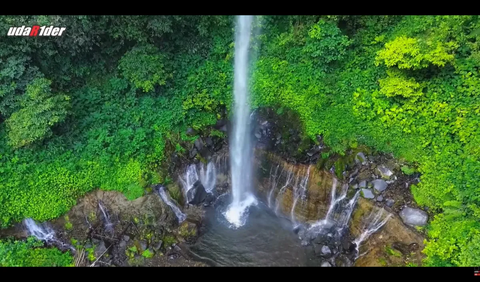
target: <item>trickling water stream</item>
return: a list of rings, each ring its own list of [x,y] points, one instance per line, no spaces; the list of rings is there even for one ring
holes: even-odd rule
[[[24,220],[24,224],[27,229],[30,236],[33,236],[39,240],[45,242],[45,243],[56,244],[61,247],[63,248],[67,248],[74,251],[76,249],[71,246],[60,241],[56,238],[54,230],[45,224],[37,224],[33,219],[29,218]]]
[[[98,205],[102,213],[104,220],[105,226],[105,230],[108,232],[112,233],[113,231],[113,224],[110,219],[110,217],[107,212],[102,201],[98,201]]]
[[[377,231],[390,219],[392,215],[388,213],[385,215],[386,211],[382,208],[383,209],[380,209],[375,213],[372,211],[368,217],[366,219],[363,228],[363,232],[353,241],[356,245],[357,251],[357,258],[362,255],[359,252],[359,250],[360,244],[364,241],[371,235]]]
[[[176,216],[178,220],[179,223],[183,222],[186,218],[186,215],[171,201],[169,197],[165,191],[165,188],[162,186],[161,185],[158,189],[158,193],[161,198],[172,210]]]

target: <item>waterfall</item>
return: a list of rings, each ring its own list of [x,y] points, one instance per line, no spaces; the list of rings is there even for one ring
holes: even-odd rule
[[[270,174],[270,180],[269,182],[271,186],[270,192],[269,192],[267,200],[268,206],[269,208],[273,207],[271,205],[271,199],[274,191],[277,185],[278,178],[282,175],[283,171],[283,168],[279,175],[277,175],[278,170],[280,165],[277,165],[275,171],[273,175],[272,172],[273,167],[271,167]]]
[[[230,144],[230,160],[232,179],[232,202],[224,214],[227,220],[235,227],[242,226],[245,222],[244,214],[248,207],[257,202],[254,196],[250,192],[252,184],[252,165],[253,151],[251,146],[250,125],[249,118],[250,114],[248,84],[248,72],[249,50],[250,39],[253,16],[239,16],[237,20],[235,44],[234,73],[234,109],[233,132]]]
[[[193,164],[188,166],[186,170],[183,178],[179,177],[183,187],[184,200],[185,198],[187,203],[192,199],[188,199],[188,191],[192,188],[193,188],[194,183],[198,181],[199,179],[198,173],[197,170],[196,165]]]
[[[55,243],[62,247],[63,248],[67,248],[73,250],[71,251],[75,251],[75,248],[58,240],[55,236],[55,233],[53,229],[44,224],[37,224],[33,219],[29,218],[28,218],[24,220],[24,224],[27,229],[30,236],[33,236],[39,240],[44,242],[47,243]]]
[[[113,224],[110,220],[110,218],[107,212],[105,207],[104,206],[102,201],[100,199],[98,202],[98,205],[103,215],[103,216],[105,223],[105,228],[107,232],[113,233]]]
[[[162,200],[170,207],[175,214],[180,224],[182,222],[186,219],[186,215],[171,201],[169,197],[165,191],[165,188],[162,186],[160,186],[158,190],[159,195]]]
[[[182,184],[184,197],[188,202],[193,199],[187,199],[188,191],[194,186],[195,182],[200,181],[204,187],[207,193],[212,193],[215,187],[217,174],[216,169],[215,161],[210,161],[206,167],[202,162],[200,165],[200,169],[197,169],[197,165],[193,164],[189,165],[186,170],[183,177],[180,177],[180,181]]]
[[[306,174],[301,180],[299,184],[293,187],[294,191],[294,198],[291,210],[291,220],[294,225],[298,225],[297,224],[295,217],[295,208],[300,197],[304,201],[306,197],[306,193],[308,185],[308,181],[309,179],[311,166],[309,166]]]
[[[39,240],[43,241],[47,243],[54,242],[55,240],[55,233],[50,227],[46,226],[38,225],[33,219],[29,218],[25,219],[24,223],[27,229],[30,236],[34,236],[35,237]]]
[[[324,218],[320,220],[315,223],[309,228],[309,232],[314,233],[321,233],[323,230],[328,229],[333,227],[340,236],[347,226],[359,197],[359,192],[357,192],[353,198],[347,201],[347,197],[348,185],[343,185],[340,195],[337,197],[336,191],[337,189],[337,181],[334,177],[333,181],[331,194],[330,203],[327,213]]]
[[[216,170],[215,166],[213,162],[209,162],[205,171],[205,167],[202,163],[200,173],[200,180],[206,191],[206,192],[211,193],[213,190],[215,186],[216,182]]]
[[[375,213],[372,211],[368,217],[366,219],[363,228],[364,231],[353,241],[356,245],[357,255],[357,259],[360,255],[359,254],[359,247],[361,243],[365,240],[371,235],[377,231],[390,219],[392,215],[389,212],[388,215],[384,217],[385,210],[383,208]],[[383,216],[383,221],[382,219]]]
[[[285,184],[281,187],[278,194],[276,198],[275,211],[276,214],[278,214],[279,207],[281,202],[282,196],[287,188],[291,183],[294,177],[293,171],[287,170],[286,180]]]

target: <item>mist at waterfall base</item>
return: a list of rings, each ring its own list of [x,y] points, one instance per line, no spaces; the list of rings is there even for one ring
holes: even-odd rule
[[[250,207],[248,219],[244,225],[238,228],[230,228],[229,224],[223,214],[228,207],[228,203],[232,200],[230,194],[226,194],[218,198],[215,206],[207,208],[203,233],[196,243],[189,250],[191,255],[197,260],[213,266],[320,266],[320,261],[315,259],[313,255],[308,253],[308,249],[301,246],[297,235],[292,231],[293,227],[292,223],[289,219],[278,216],[262,202]]]

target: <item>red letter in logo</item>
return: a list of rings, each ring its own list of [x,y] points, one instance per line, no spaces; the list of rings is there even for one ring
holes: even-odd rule
[[[30,36],[36,36],[38,35],[38,31],[40,27],[38,25],[34,25],[36,26],[33,26],[31,32],[30,31]]]

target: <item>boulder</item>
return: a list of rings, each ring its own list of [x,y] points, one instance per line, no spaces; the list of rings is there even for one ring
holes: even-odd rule
[[[203,144],[203,140],[200,138],[199,138],[195,140],[194,144],[195,148],[199,151],[202,151],[204,145]]]
[[[388,185],[385,180],[381,179],[375,179],[377,180],[373,180],[372,182],[374,189],[378,191],[378,192],[382,192],[386,189]]]
[[[188,128],[187,129],[186,134],[190,136],[196,135],[196,131],[192,128],[190,127]]]
[[[190,150],[189,154],[189,158],[191,158],[191,159],[195,157],[196,156],[198,152],[196,148],[192,148],[194,149]]]
[[[427,213],[419,209],[412,208],[408,207],[405,207],[399,214],[405,224],[412,226],[422,226],[426,225],[428,220],[428,216]]]
[[[104,242],[102,241],[100,241],[99,245],[96,247],[94,253],[95,253],[95,257],[99,257],[106,251],[106,247]]]
[[[393,174],[393,172],[389,169],[383,165],[381,165],[377,167],[377,170],[384,179],[389,179]]]
[[[388,199],[386,200],[386,204],[388,207],[392,207],[394,205],[395,201],[392,199]]]
[[[214,128],[218,130],[227,125],[227,120],[225,119],[220,119],[219,121],[218,119],[214,127]]]
[[[361,152],[359,152],[355,157],[355,162],[358,163],[364,164],[366,163],[366,159],[365,155]]]
[[[187,195],[188,203],[194,205],[199,205],[203,203],[207,198],[208,194],[203,186],[200,181],[196,181],[193,186],[189,191],[188,189]]]
[[[330,263],[325,261],[325,263],[324,261],[321,265],[321,267],[332,267]]]
[[[323,257],[326,258],[330,258],[332,255],[332,250],[329,250],[331,249],[327,246],[323,246],[321,250],[322,254]]]
[[[207,137],[205,141],[205,142],[207,146],[212,147],[213,145],[213,141],[211,137]]]
[[[373,199],[375,197],[371,190],[369,189],[362,189],[361,192],[362,190],[363,197],[369,199]]]

